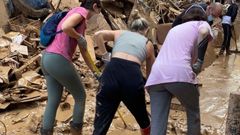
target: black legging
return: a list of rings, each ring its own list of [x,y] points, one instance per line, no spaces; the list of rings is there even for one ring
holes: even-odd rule
[[[144,85],[145,83],[140,69],[140,65],[134,62],[117,58],[112,58],[110,62],[107,65],[104,71],[100,82],[101,82],[100,88],[96,98],[97,99],[96,104],[96,113],[94,123],[94,130],[93,135],[106,135],[107,132],[116,112],[121,101],[122,101],[133,115],[141,128],[143,129],[149,127],[150,123],[150,120],[146,109]]]
[[[231,30],[231,25],[227,24],[222,24],[223,29],[224,33],[224,40],[221,47],[221,51],[226,51],[224,50],[229,51],[231,38],[232,37]]]

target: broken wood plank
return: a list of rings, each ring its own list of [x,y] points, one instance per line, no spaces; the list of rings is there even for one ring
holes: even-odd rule
[[[169,10],[175,14],[176,15],[180,15],[181,13],[182,12],[171,7],[169,7]]]
[[[158,25],[156,33],[158,44],[162,45],[164,42],[169,30],[172,28],[172,23],[167,23],[163,24],[160,24]]]
[[[179,10],[181,10],[181,8],[180,8],[171,0],[168,1],[172,4],[172,6]]]
[[[9,77],[11,73],[12,69],[10,67],[6,66],[0,66],[0,83],[5,83],[9,84]]]
[[[9,102],[4,102],[6,103],[0,103],[0,110],[3,110],[7,108],[10,104]]]
[[[36,62],[39,60],[40,60],[40,54],[39,54],[35,56],[31,58],[31,59],[18,69],[16,69],[15,68],[14,73],[17,79],[20,79],[22,77],[22,73],[27,67]]]

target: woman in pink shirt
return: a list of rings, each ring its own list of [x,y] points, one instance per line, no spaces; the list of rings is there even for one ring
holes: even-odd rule
[[[100,0],[86,0],[82,2],[81,6],[71,9],[58,25],[57,30],[58,31],[62,30],[63,32],[56,34],[55,38],[51,44],[47,47],[43,54],[41,62],[41,67],[44,74],[47,82],[48,100],[43,119],[41,130],[41,135],[52,135],[55,119],[57,109],[61,101],[62,93],[64,87],[71,93],[75,101],[73,112],[73,119],[70,123],[70,126],[72,135],[80,135],[82,130],[84,113],[85,109],[85,97],[86,99],[85,91],[78,73],[74,67],[72,63],[72,57],[78,44],[82,55],[86,63],[93,72],[93,68],[91,65],[89,60],[86,55],[87,49],[86,50],[87,45],[86,41],[83,36],[86,28],[85,20],[90,18],[94,15],[100,13],[101,7]]]
[[[187,135],[200,135],[200,122],[199,99],[199,94],[198,89],[195,84],[196,84],[196,74],[192,71],[192,66],[195,62],[197,58],[197,53],[198,43],[208,36],[211,30],[209,25],[206,21],[207,17],[204,10],[198,6],[193,6],[188,9],[183,17],[184,23],[173,28],[169,31],[164,43],[152,67],[151,72],[149,76],[147,81],[146,86],[150,95],[151,105],[151,135],[166,135],[167,126],[171,100],[173,96],[177,97],[181,104],[186,108],[188,129]]]

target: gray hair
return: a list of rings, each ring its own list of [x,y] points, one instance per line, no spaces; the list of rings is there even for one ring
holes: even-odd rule
[[[149,26],[149,24],[147,20],[143,18],[139,18],[134,20],[133,20],[130,26],[130,30],[133,31],[137,32],[146,30]]]

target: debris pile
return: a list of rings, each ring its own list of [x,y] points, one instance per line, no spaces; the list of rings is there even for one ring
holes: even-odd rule
[[[9,20],[9,26],[11,31],[10,31],[3,35],[0,39],[0,48],[1,52],[0,57],[0,89],[1,87],[0,96],[1,97],[0,104],[0,109],[5,109],[8,105],[13,104],[26,102],[38,100],[42,99],[46,99],[46,95],[42,92],[45,88],[44,81],[40,74],[38,74],[40,70],[39,64],[40,60],[40,49],[38,46],[38,41],[37,39],[39,35],[38,32],[41,24],[39,20],[33,20],[23,17],[25,16],[20,15]]]

